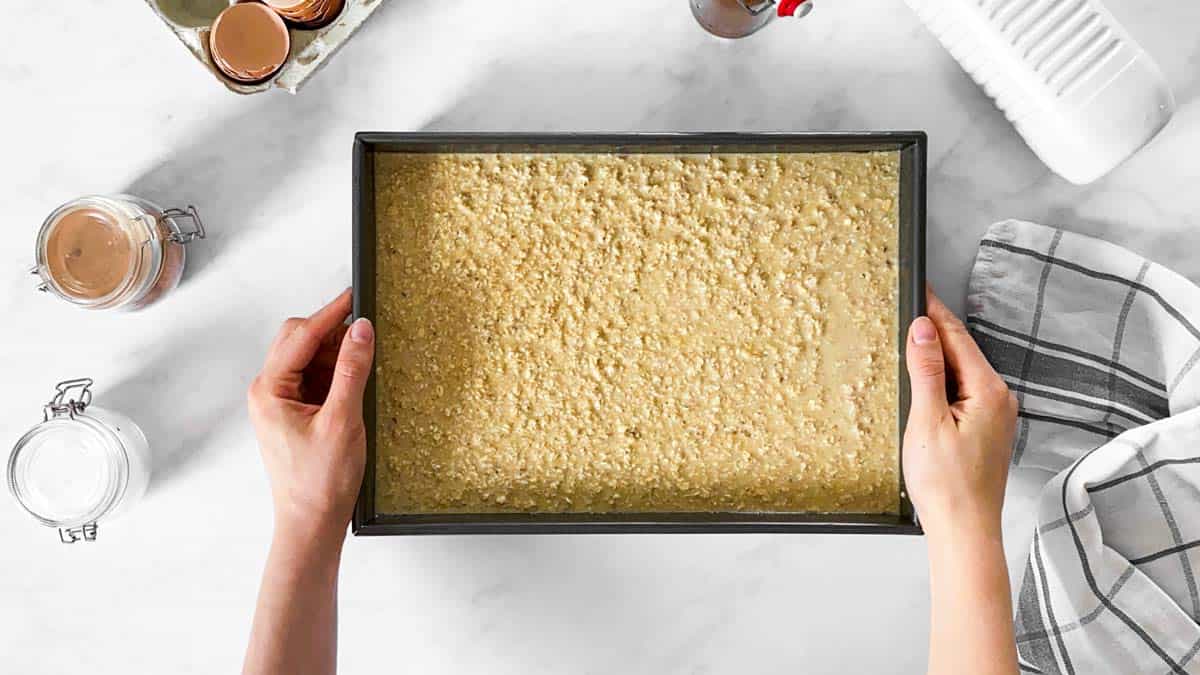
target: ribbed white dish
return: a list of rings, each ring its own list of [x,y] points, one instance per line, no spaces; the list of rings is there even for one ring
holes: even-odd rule
[[[905,0],[969,75],[989,94],[1033,150],[1050,169],[1075,184],[1085,184],[1103,176],[1151,140],[1167,124],[1175,109],[1174,97],[1160,69],[1098,0]]]

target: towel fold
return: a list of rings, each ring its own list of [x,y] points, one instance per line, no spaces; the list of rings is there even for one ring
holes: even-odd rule
[[[970,281],[967,322],[985,354],[1019,398],[1020,408],[1013,464],[1058,472],[1042,491],[1030,554],[1019,595],[1015,622],[1022,671],[1037,673],[1200,673],[1200,594],[1197,577],[1200,555],[1200,289],[1186,279],[1123,248],[1092,238],[1026,222],[1006,221],[992,226],[982,241]]]

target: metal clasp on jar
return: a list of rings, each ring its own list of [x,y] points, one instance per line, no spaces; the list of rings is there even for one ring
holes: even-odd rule
[[[75,543],[79,541],[95,541],[98,528],[96,521],[76,527],[68,528],[59,528],[60,539],[63,543],[68,544]]]
[[[36,290],[43,292],[49,292],[49,285],[43,280],[38,283]],[[30,274],[36,276],[41,277],[41,271],[37,265],[31,267],[29,271]]]
[[[78,378],[61,382],[56,385],[56,392],[52,399],[44,406],[44,421],[48,421],[53,417],[67,416],[73,420],[77,413],[83,412],[92,400],[92,392],[90,388],[94,382],[91,378]],[[79,399],[70,398],[70,393],[75,390],[79,390]]]
[[[192,204],[184,208],[173,207],[164,209],[155,216],[148,214],[139,216],[134,219],[143,222],[153,230],[160,225],[164,225],[169,220],[172,226],[165,227],[169,232],[164,238],[172,243],[187,244],[198,239],[204,239],[206,235],[206,230],[196,208]],[[184,232],[178,225],[179,220],[192,220],[192,229]],[[147,244],[154,240],[148,240],[142,244]]]
[[[204,239],[206,235],[206,230],[195,206],[189,205],[184,208],[173,207],[164,209],[155,217],[148,215],[138,216],[135,220],[141,220],[153,229],[169,220],[174,227],[168,227],[169,232],[165,239],[174,243],[187,244],[198,239]],[[178,225],[179,220],[192,220],[192,229],[184,232]]]
[[[177,243],[186,244],[198,239],[204,239],[206,235],[205,228],[196,208],[190,204],[185,208],[168,208],[163,211],[160,218],[165,219],[169,218],[174,220],[187,219],[192,220],[193,228],[189,231],[172,232],[167,239]]]

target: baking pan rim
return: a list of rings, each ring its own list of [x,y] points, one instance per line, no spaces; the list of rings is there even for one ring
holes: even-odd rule
[[[925,312],[925,266],[927,137],[924,131],[864,131],[856,132],[781,132],[759,133],[721,132],[675,133],[485,133],[359,132],[354,136],[352,198],[353,316],[374,319],[375,283],[374,155],[379,152],[602,152],[609,153],[686,152],[850,152],[895,151],[900,152],[898,303],[898,414],[897,443],[902,436],[911,400],[903,350],[909,323]],[[374,510],[375,470],[375,378],[372,372],[363,406],[367,429],[367,462],[351,524],[354,535],[658,533],[821,533],[924,534],[900,474],[900,514],[780,513],[771,512],[587,513],[381,514]]]

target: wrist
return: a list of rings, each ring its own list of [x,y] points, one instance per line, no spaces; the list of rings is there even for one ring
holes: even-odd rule
[[[972,553],[995,547],[1003,548],[1001,520],[998,514],[958,511],[948,514],[942,513],[929,518],[922,518],[921,523],[926,535],[931,555],[938,552],[956,553],[961,552]]]
[[[1001,527],[1001,505],[992,505],[991,500],[969,495],[961,495],[957,497],[929,498],[914,500],[919,520],[928,536],[951,535],[959,537],[976,534],[999,535]]]
[[[272,547],[279,548],[289,553],[291,557],[300,557],[312,560],[335,560],[339,558],[346,534],[346,524],[326,519],[304,518],[285,513],[276,513]]]

